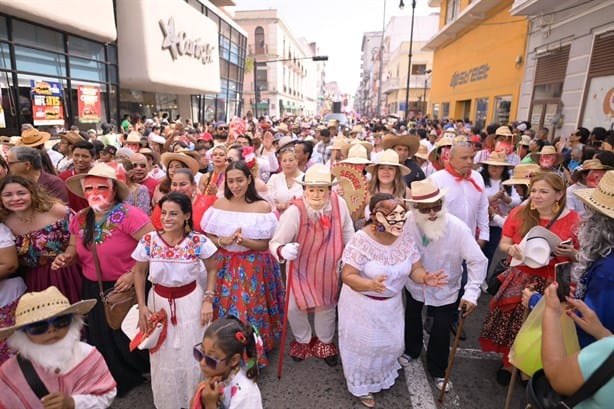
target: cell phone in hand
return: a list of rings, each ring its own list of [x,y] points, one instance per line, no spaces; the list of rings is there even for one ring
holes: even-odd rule
[[[570,238],[566,240],[560,242],[559,245],[565,245],[570,244],[572,243],[572,239]]]
[[[557,291],[557,295],[560,301],[564,303],[566,295],[568,297],[570,293],[571,277],[571,269],[572,263],[567,262],[555,264],[555,278],[557,282],[558,286]]]

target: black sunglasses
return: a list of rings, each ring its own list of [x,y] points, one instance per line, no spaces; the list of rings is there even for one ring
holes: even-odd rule
[[[22,328],[23,331],[31,335],[41,335],[47,333],[52,325],[56,329],[62,329],[67,327],[71,324],[73,316],[72,314],[68,314],[46,320],[40,321],[27,325]]]
[[[441,202],[431,207],[422,207],[414,206],[414,208],[418,210],[420,213],[424,214],[428,214],[432,211],[431,210],[437,213],[438,212],[442,210],[442,208],[443,204]]]
[[[215,371],[220,364],[221,363],[227,361],[228,357],[221,359],[217,359],[209,356],[202,351],[200,342],[193,347],[193,357],[197,362],[201,362],[204,358],[206,366]]]

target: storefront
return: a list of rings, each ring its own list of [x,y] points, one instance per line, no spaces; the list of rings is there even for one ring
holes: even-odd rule
[[[171,120],[177,116],[197,122],[225,120],[242,113],[241,101],[247,37],[245,33],[226,15],[206,0],[134,0],[126,1],[100,0],[89,2],[70,0],[70,14],[65,9],[51,8],[45,0],[22,2],[0,0],[0,94],[2,98],[0,108],[0,135],[19,135],[22,123],[32,123],[36,126],[66,128],[76,124],[80,129],[99,128],[103,122],[119,122],[123,115],[146,117],[168,113]]]
[[[434,52],[429,112],[439,118],[467,119],[479,126],[483,127],[491,123],[506,123],[517,119],[519,92],[523,74],[527,27],[525,18],[510,16],[509,11],[512,4],[512,0],[506,0],[498,2],[481,0],[471,2],[462,9],[455,7],[459,1],[443,0],[439,3],[441,8],[440,31],[422,48]]]
[[[533,128],[548,127],[551,138],[558,135],[566,136],[581,126],[590,129],[595,127],[614,128],[614,65],[611,58],[614,53],[614,24],[611,17],[614,13],[614,4],[610,2],[593,2],[586,4],[566,0],[555,3],[544,1],[515,0],[511,14],[526,17],[531,21],[527,49],[525,73],[521,91],[519,117],[529,119]]]

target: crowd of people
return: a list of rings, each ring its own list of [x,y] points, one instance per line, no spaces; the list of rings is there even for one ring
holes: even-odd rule
[[[0,384],[8,392],[0,394],[0,406],[14,407],[40,400],[48,407],[69,408],[81,403],[102,408],[144,382],[149,372],[154,403],[158,409],[183,407],[218,408],[262,407],[256,375],[270,364],[269,353],[280,345],[287,324],[293,338],[287,353],[297,363],[316,356],[332,367],[341,363],[348,391],[367,407],[375,407],[377,393],[394,385],[400,369],[410,365],[422,354],[424,330],[430,334],[426,350],[426,367],[436,389],[449,391],[453,383],[445,379],[451,333],[467,338],[458,321],[476,310],[480,295],[489,291],[493,297],[478,337],[482,350],[501,353],[502,363],[495,376],[502,386],[510,383],[512,367],[508,354],[527,313],[545,292],[548,318],[563,310],[548,294],[555,286],[555,264],[574,263],[574,285],[567,311],[577,323],[581,347],[587,347],[614,332],[614,251],[614,131],[578,128],[570,135],[556,135],[546,128],[535,130],[526,122],[490,125],[482,129],[466,121],[416,119],[412,121],[354,119],[348,124],[314,118],[289,117],[275,120],[247,117],[206,124],[126,116],[119,126],[102,124],[102,133],[71,130],[51,133],[25,124],[20,138],[2,139],[0,162],[0,364]],[[121,292],[135,291],[140,334],[151,334],[153,317],[164,316],[164,329],[156,347],[136,350],[122,330],[109,327],[101,297],[109,289]],[[575,362],[574,383],[560,381],[566,394],[573,392],[604,361],[582,353],[572,362],[543,349],[545,373],[556,379],[556,369]],[[555,329],[544,316],[544,341],[556,348]],[[590,408],[614,396],[614,385],[607,385]],[[43,392],[33,385],[29,364],[49,388]],[[341,169],[354,175],[355,187],[341,183]],[[80,372],[98,376],[80,384]],[[600,351],[611,350],[611,343],[601,343]]]

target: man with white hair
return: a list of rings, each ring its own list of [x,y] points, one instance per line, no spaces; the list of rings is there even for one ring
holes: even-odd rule
[[[0,339],[8,336],[7,345],[18,352],[0,367],[0,408],[39,408],[52,409],[93,408],[106,408],[110,406],[116,394],[116,384],[101,354],[92,346],[80,341],[81,331],[84,324],[81,315],[88,313],[96,303],[94,299],[80,301],[71,305],[66,297],[62,295],[56,287],[52,286],[41,292],[25,293],[18,302],[15,313],[15,325],[0,329]]]
[[[440,391],[443,386],[448,360],[450,341],[449,329],[457,314],[457,308],[461,309],[465,308],[465,317],[475,309],[480,292],[480,285],[486,277],[488,260],[483,254],[471,231],[460,219],[445,211],[444,200],[447,190],[440,189],[429,180],[415,182],[411,183],[412,199],[408,201],[413,205],[404,228],[408,229],[421,254],[421,259],[427,271],[443,271],[448,277],[448,283],[440,288],[427,287],[408,279],[406,284],[407,300],[405,315],[405,353],[398,359],[401,365],[406,366],[420,355],[422,347],[422,306],[427,305],[433,318],[433,322],[427,349],[427,367],[430,374],[434,377],[436,386]],[[465,261],[468,273],[467,284],[462,285],[463,261]],[[456,305],[457,295],[463,286],[464,292],[458,308]]]

